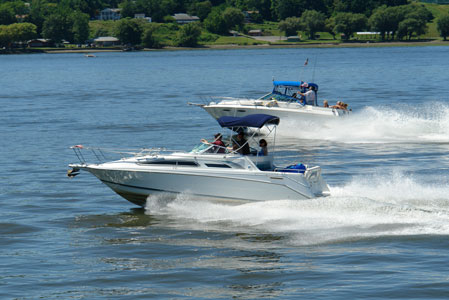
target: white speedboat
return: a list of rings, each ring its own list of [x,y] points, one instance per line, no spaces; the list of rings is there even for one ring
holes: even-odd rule
[[[299,164],[291,165],[285,168],[278,168],[273,165],[273,154],[258,155],[253,148],[249,154],[245,155],[240,153],[245,147],[252,146],[259,137],[256,129],[244,144],[231,148],[219,146],[205,141],[189,152],[171,152],[151,149],[143,150],[129,157],[109,162],[87,163],[85,159],[85,150],[91,150],[99,160],[103,157],[103,150],[96,148],[89,148],[79,145],[71,147],[78,156],[80,163],[68,165],[72,168],[67,174],[72,177],[78,174],[80,170],[85,170],[91,173],[121,196],[133,203],[144,206],[149,195],[158,194],[171,194],[186,193],[196,198],[216,199],[232,201],[256,201],[286,199],[306,199],[329,195],[328,185],[322,179],[320,166],[310,167]],[[275,135],[275,130],[280,118],[268,115],[252,115],[243,118],[227,117],[219,118],[218,122],[223,127],[236,131],[247,128],[259,129],[264,126]],[[235,136],[230,135],[230,142],[236,145]],[[272,154],[274,142],[268,148]]]
[[[257,99],[249,99],[222,97],[204,104],[188,103],[192,105],[200,106],[213,117],[217,119],[223,116],[244,116],[252,114],[269,114],[278,117],[284,121],[311,121],[320,122],[334,118],[338,118],[349,115],[350,111],[347,107],[337,105],[326,107],[318,105],[318,85],[314,83],[309,83],[293,81],[273,81],[273,91]],[[301,94],[305,94],[310,87],[313,87],[315,94],[311,101],[306,101]]]

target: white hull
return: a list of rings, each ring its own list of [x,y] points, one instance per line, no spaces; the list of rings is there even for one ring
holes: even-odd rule
[[[305,105],[305,106],[295,103],[283,103],[276,107],[267,106],[267,102],[263,102],[256,100],[249,100],[245,101],[231,101],[228,103],[211,104],[202,106],[203,109],[216,119],[217,119],[223,116],[231,116],[240,117],[255,114],[267,114],[275,116],[285,121],[294,121],[317,122],[321,123],[324,121],[343,117],[348,115],[350,113],[344,110]],[[259,105],[254,104],[259,102]]]
[[[90,149],[95,157],[99,159],[104,157],[100,148],[86,148],[80,144],[72,147],[81,163],[68,165],[73,169],[68,172],[68,176],[75,177],[80,169],[90,172],[117,193],[129,201],[141,206],[145,205],[148,196],[156,194],[175,194],[186,193],[196,198],[217,199],[234,202],[239,201],[258,201],[292,199],[300,200],[329,195],[329,188],[322,178],[320,167],[308,167],[302,164],[295,164],[279,169],[272,164],[274,159],[264,138],[258,141],[260,149],[251,148],[250,141],[259,135],[257,131],[246,141],[241,130],[228,146],[209,142],[205,140],[189,152],[169,152],[156,149],[143,149],[132,157],[124,158],[114,161],[95,164],[88,164],[81,153],[81,149]],[[244,118],[225,118],[217,121],[222,127],[231,128],[235,131],[242,127],[259,129],[263,126],[270,125],[275,126],[279,124],[279,118],[269,115],[254,115]],[[221,141],[220,135],[216,141]]]
[[[318,167],[306,172],[306,174],[296,173],[290,173],[254,170],[221,170],[217,172],[200,168],[178,167],[157,167],[141,166],[130,163],[124,163],[119,161],[97,165],[79,165],[75,167],[87,170],[124,198],[138,205],[144,205],[146,200],[149,195],[165,193],[171,193],[175,194],[186,193],[196,197],[234,201],[258,201],[288,199],[307,199],[322,196],[328,192],[327,186],[321,178],[321,171]]]

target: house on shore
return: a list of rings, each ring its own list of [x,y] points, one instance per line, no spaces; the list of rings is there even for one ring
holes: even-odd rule
[[[112,46],[120,45],[121,44],[119,40],[120,39],[118,39],[114,37],[98,37],[92,40],[92,42],[97,46],[107,47]]]
[[[99,20],[118,20],[121,18],[120,13],[121,9],[115,8],[106,8],[101,11],[98,17]]]
[[[144,13],[137,13],[139,14],[134,14],[134,18],[137,19],[141,19],[148,20],[146,21],[150,23],[152,22],[152,18],[150,17],[146,17]]]
[[[200,21],[199,17],[195,16],[191,16],[185,13],[177,13],[179,14],[175,14],[172,16],[178,24],[186,24],[188,23]]]
[[[252,29],[254,30],[249,30],[248,33],[248,35],[253,36],[262,36],[263,34],[261,29]]]
[[[28,41],[27,42],[28,47],[53,47],[55,46],[53,41],[49,39],[46,39],[41,38],[37,39],[33,39]]]

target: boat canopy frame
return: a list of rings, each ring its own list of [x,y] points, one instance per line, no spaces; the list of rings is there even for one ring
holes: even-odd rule
[[[270,136],[274,131],[273,143],[271,147],[274,151],[275,147],[276,135],[276,129],[280,122],[280,118],[272,115],[264,114],[253,114],[241,117],[224,116],[217,119],[218,122],[222,128],[227,128],[232,131],[239,133],[242,132],[247,133],[251,133],[245,143],[238,148],[232,150],[232,153],[238,153],[246,145],[250,146],[250,142],[255,140],[258,145],[260,139],[257,138],[262,135],[261,132],[261,128],[267,129],[267,133],[263,136]],[[230,138],[230,144],[235,145],[235,144],[239,145],[235,139],[235,135],[234,137],[231,133]]]

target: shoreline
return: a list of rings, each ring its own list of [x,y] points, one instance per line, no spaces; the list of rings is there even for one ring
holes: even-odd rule
[[[428,41],[404,41],[382,42],[346,42],[324,43],[294,44],[275,43],[267,44],[245,45],[232,44],[214,45],[201,45],[197,47],[164,47],[159,49],[145,48],[133,51],[168,51],[191,50],[232,50],[247,49],[292,48],[361,48],[384,47],[404,47],[427,46],[449,46],[449,41],[435,40]],[[53,50],[43,51],[46,53],[77,53],[120,52],[124,50],[120,49],[76,49],[72,50],[68,49],[63,49],[61,50]]]
[[[251,49],[302,48],[362,48],[385,47],[406,47],[429,46],[449,46],[449,41],[437,40],[430,40],[426,41],[403,41],[381,42],[346,42],[324,43],[292,44],[279,43],[247,45],[230,44],[216,45],[201,45],[197,47],[164,47],[159,49],[145,48],[136,51],[169,51],[192,50],[228,50]],[[120,48],[102,48],[66,49],[51,49],[47,50],[43,49],[18,49],[4,53],[0,50],[0,54],[22,54],[45,53],[49,54],[68,53],[84,53],[121,52],[124,50]]]

